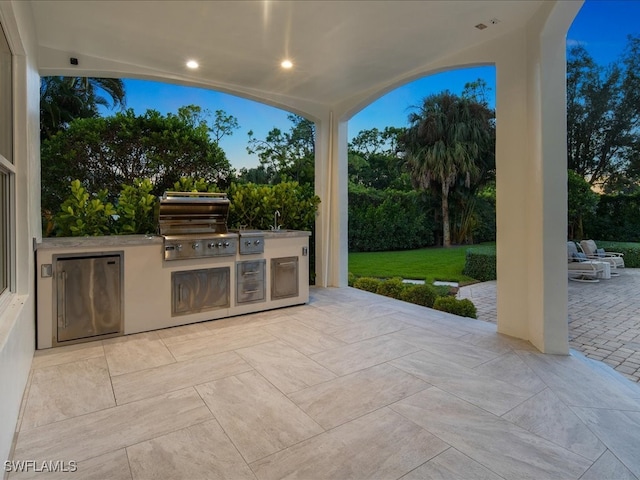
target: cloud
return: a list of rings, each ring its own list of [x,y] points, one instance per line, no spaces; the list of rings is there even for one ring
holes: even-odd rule
[[[578,46],[582,46],[586,47],[589,43],[585,41],[567,38],[566,43],[567,46],[569,47]]]

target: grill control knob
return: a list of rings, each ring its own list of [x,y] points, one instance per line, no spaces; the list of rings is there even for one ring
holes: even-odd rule
[[[200,244],[198,243],[194,243],[193,242],[192,247],[194,250],[199,248],[200,246]]]
[[[225,248],[230,246],[230,244],[227,240],[225,243],[224,241],[224,246]]]
[[[251,245],[251,241],[250,240],[246,240],[245,243],[245,245],[249,246]]]
[[[259,245],[261,243],[260,240],[255,240],[255,245]]]
[[[214,248],[215,248],[216,244],[215,246],[215,243],[209,243],[208,242],[207,247],[211,249]]]
[[[217,245],[218,248],[221,248],[223,246],[222,242],[218,242]]]
[[[178,244],[175,246],[176,250],[181,251],[182,249],[182,244]]]

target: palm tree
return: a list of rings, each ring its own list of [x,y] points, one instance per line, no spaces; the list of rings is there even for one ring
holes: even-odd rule
[[[411,113],[409,117],[410,126],[400,138],[400,145],[405,154],[405,161],[415,187],[423,189],[439,188],[442,204],[443,246],[449,247],[451,242],[448,198],[451,191],[461,182],[468,188],[480,175],[479,159],[492,145],[492,112],[486,105],[469,98],[462,98],[446,91],[425,98],[418,112]]]
[[[103,106],[112,109],[125,106],[125,90],[123,80],[115,78],[68,77],[54,76],[42,78],[40,91],[41,97],[40,101],[41,139],[45,139],[50,137],[67,126],[69,122],[76,118],[88,118],[98,116],[98,106]]]

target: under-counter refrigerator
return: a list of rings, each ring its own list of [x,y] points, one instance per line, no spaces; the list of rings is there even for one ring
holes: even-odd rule
[[[110,336],[122,333],[123,317],[123,253],[93,254],[89,256],[58,256],[54,259],[55,287],[54,296],[56,311],[54,330],[58,345],[83,340],[89,340],[93,337]]]

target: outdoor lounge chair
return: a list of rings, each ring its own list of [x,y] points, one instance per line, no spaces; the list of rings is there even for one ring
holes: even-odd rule
[[[586,255],[588,259],[603,261],[611,264],[612,275],[620,275],[614,271],[620,268],[625,268],[623,254],[615,252],[608,252],[603,249],[598,249],[596,243],[592,240],[584,240],[580,242],[581,249]]]
[[[583,252],[579,252],[575,242],[567,241],[568,265],[568,278],[573,281],[590,282],[592,283],[599,282],[599,278],[604,276],[606,264],[603,262],[588,259]]]

